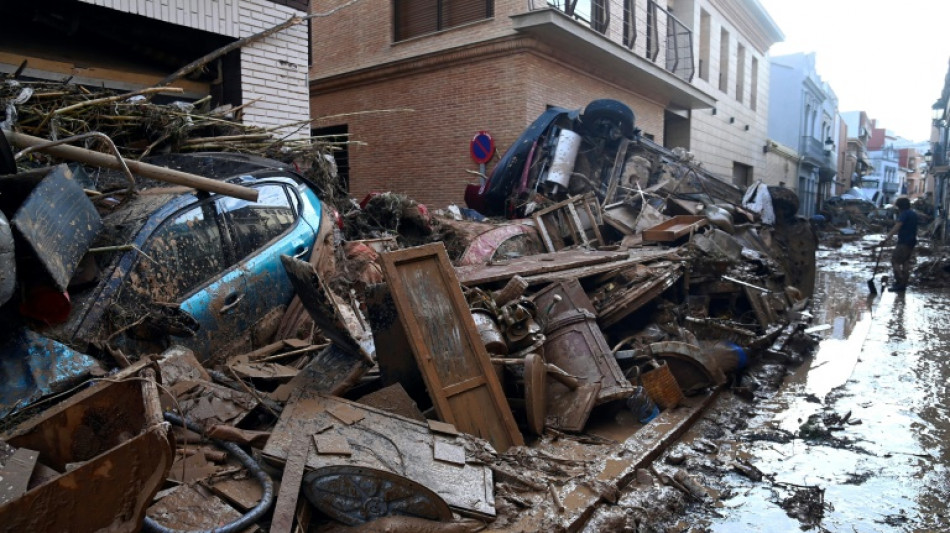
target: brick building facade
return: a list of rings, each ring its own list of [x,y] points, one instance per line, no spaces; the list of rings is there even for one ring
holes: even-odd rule
[[[470,173],[479,168],[469,157],[469,142],[478,131],[486,130],[495,138],[499,156],[547,106],[578,108],[597,98],[615,98],[634,109],[637,127],[658,142],[670,146],[686,146],[710,158],[699,157],[713,170],[731,177],[734,160],[760,165],[765,124],[754,126],[761,138],[736,147],[723,145],[719,134],[690,127],[695,111],[717,107],[717,100],[695,82],[696,42],[689,27],[670,12],[673,3],[644,0],[610,0],[606,2],[578,2],[576,11],[568,12],[564,2],[512,0],[478,1],[439,0],[426,5],[441,6],[446,20],[414,8],[418,3],[396,0],[385,2],[357,2],[326,18],[317,18],[312,23],[311,110],[316,132],[348,134],[347,171],[352,194],[358,198],[371,191],[393,190],[437,207],[461,202],[465,185],[478,179]],[[716,0],[714,4],[727,4],[741,12],[762,9],[752,0]],[[312,2],[312,11],[325,11],[347,3],[343,0]],[[460,23],[450,17],[474,6],[484,9],[477,13],[465,12]],[[767,62],[763,61],[758,83],[767,83]],[[758,89],[762,109],[767,90]],[[690,143],[694,130],[704,141]],[[719,155],[728,159],[728,164],[717,164]]]

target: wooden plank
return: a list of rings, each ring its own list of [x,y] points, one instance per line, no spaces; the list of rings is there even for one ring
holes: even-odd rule
[[[428,245],[381,254],[383,270],[389,284],[399,319],[403,326],[437,412],[442,420],[453,424],[460,430],[486,439],[500,452],[524,443],[473,319],[443,244],[436,243]],[[484,379],[484,384],[459,392],[458,385],[478,376]]]
[[[299,434],[295,438],[289,451],[281,480],[280,492],[276,502],[270,529],[271,533],[291,533],[303,476],[311,445],[311,439],[309,435]]]
[[[672,249],[642,249],[630,250],[628,259],[570,269],[523,277],[529,284],[533,285],[584,278],[610,272],[617,272],[631,266],[664,258],[674,258],[679,248]]]
[[[614,202],[614,199],[621,180],[621,176],[626,165],[627,158],[627,154],[631,140],[625,137],[621,139],[616,154],[612,169],[610,173],[607,191],[602,204],[602,207]]]
[[[674,241],[705,225],[708,222],[705,216],[683,215],[679,215],[641,232],[645,241],[658,241],[667,242]]]
[[[463,285],[470,286],[500,281],[506,281],[517,275],[525,277],[534,275],[571,269],[592,265],[620,261],[630,258],[629,252],[607,251],[570,250],[561,252],[545,253],[513,259],[488,265],[469,265],[455,268],[457,278]]]
[[[162,73],[132,72],[129,68],[115,69],[104,67],[93,67],[20,54],[0,51],[0,63],[8,67],[0,67],[0,72],[12,73],[25,60],[29,61],[23,75],[45,79],[51,79],[50,73],[54,79],[73,77],[73,83],[94,82],[104,82],[105,87],[123,90],[137,89],[154,86],[166,75]],[[199,98],[210,93],[210,83],[178,79],[169,86],[184,89],[183,97]]]
[[[482,386],[486,383],[486,379],[482,376],[475,376],[464,381],[445,387],[444,391],[445,397],[451,397],[471,390]]]

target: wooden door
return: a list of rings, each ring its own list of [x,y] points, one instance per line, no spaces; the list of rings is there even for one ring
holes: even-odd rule
[[[442,243],[428,245],[381,254],[383,267],[398,315],[437,412],[443,421],[453,424],[460,430],[486,439],[501,453],[511,446],[524,443],[463,295],[459,282]]]

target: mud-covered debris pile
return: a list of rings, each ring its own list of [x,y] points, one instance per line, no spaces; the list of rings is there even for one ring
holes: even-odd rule
[[[93,380],[103,396],[95,416],[56,418],[56,410],[74,408],[80,396],[51,398],[31,407],[51,410],[11,426],[3,436],[16,450],[39,450],[35,472],[83,486],[96,482],[85,474],[103,460],[140,464],[135,479],[111,478],[123,493],[97,503],[104,521],[123,512],[132,530],[144,522],[174,529],[242,528],[337,530],[345,525],[371,529],[383,523],[425,531],[580,529],[592,519],[604,527],[631,528],[666,519],[684,505],[711,497],[689,473],[650,467],[652,461],[725,387],[738,386],[752,399],[757,389],[735,377],[766,359],[776,366],[795,360],[808,340],[802,332],[813,281],[817,239],[808,222],[798,217],[795,193],[758,184],[744,191],[709,174],[684,151],[669,151],[637,135],[630,110],[618,102],[602,101],[577,115],[550,114],[555,130],[546,128],[527,170],[504,158],[504,171],[529,181],[497,185],[482,201],[494,220],[454,206],[435,212],[394,191],[371,195],[361,203],[338,202],[338,226],[325,208],[318,217],[298,219],[315,230],[305,246],[289,239],[276,268],[257,267],[252,254],[233,275],[241,283],[216,292],[216,282],[158,298],[146,291],[143,304],[167,314],[164,321],[149,315],[109,329],[86,346],[105,367],[128,367],[112,377]],[[270,209],[246,228],[234,223],[247,213],[234,210],[216,226],[203,225],[207,211],[183,219],[190,230],[174,237],[180,241],[222,232],[237,243],[296,212]],[[69,440],[89,450],[80,457],[51,456],[43,436],[25,438],[40,419],[69,426]],[[138,125],[153,103],[111,103],[118,114],[60,121],[55,127],[79,131],[82,120],[100,128],[123,116]],[[256,292],[273,293],[285,279],[296,296],[271,308],[239,306]],[[172,142],[187,146],[170,131],[190,128],[173,121],[137,145],[140,152]],[[207,289],[211,326],[187,320],[200,307],[182,302]],[[574,158],[556,160],[561,176],[547,175],[561,139],[580,144]],[[125,410],[145,420],[113,432],[102,416],[126,417]],[[42,128],[50,107],[21,115],[20,127]],[[640,488],[671,512],[649,512],[630,487]],[[28,486],[13,502],[31,499],[58,482]],[[145,396],[115,405],[116,389],[140,389]],[[157,453],[135,439],[150,431],[162,437]],[[306,183],[292,182],[280,193],[306,199]],[[92,490],[64,495],[73,507],[86,504]],[[120,262],[103,276],[121,278],[131,267]],[[219,128],[217,121],[188,113],[202,128]],[[28,317],[20,317],[27,331],[49,331]],[[148,269],[136,269],[137,283],[147,283]],[[13,504],[0,504],[0,518],[10,516]],[[280,231],[259,248],[282,242]],[[164,460],[145,464],[138,453]],[[191,272],[171,270],[172,281]]]

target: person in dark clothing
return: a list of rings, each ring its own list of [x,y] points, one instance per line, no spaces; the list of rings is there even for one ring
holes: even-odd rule
[[[913,251],[917,241],[918,219],[915,211],[911,209],[909,200],[904,196],[896,200],[895,204],[899,211],[897,222],[882,242],[881,246],[888,242],[893,235],[897,234],[897,244],[892,254],[891,261],[895,277],[895,281],[891,289],[897,291],[904,291],[909,281]]]

